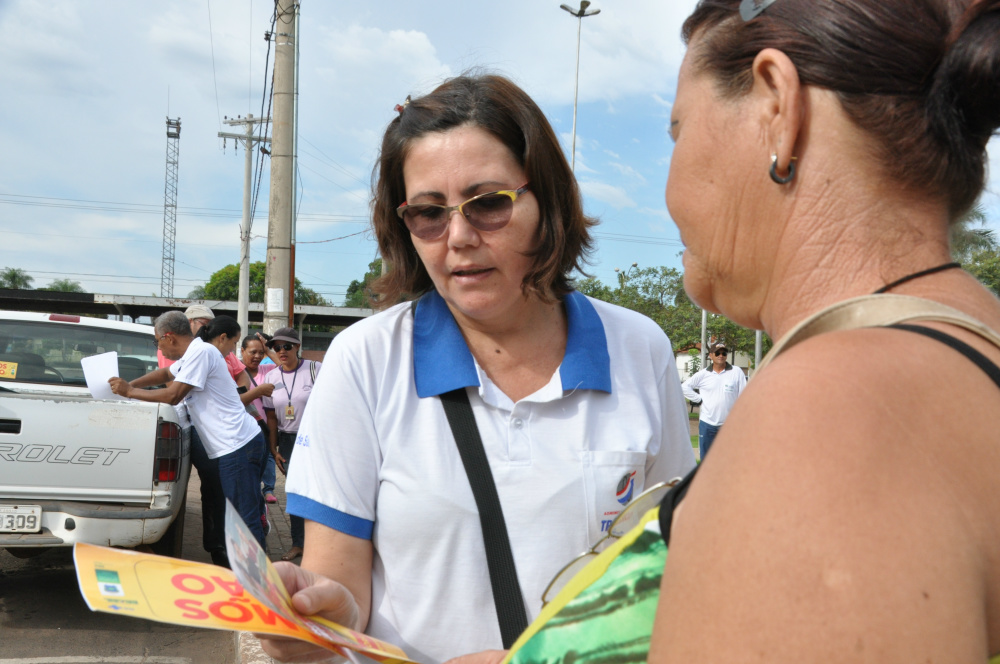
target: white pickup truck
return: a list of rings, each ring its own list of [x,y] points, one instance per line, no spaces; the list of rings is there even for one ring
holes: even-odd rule
[[[150,326],[69,315],[0,311],[0,547],[22,557],[44,548],[71,545],[78,542],[127,547],[147,545],[156,553],[181,556],[186,488],[190,471],[190,429],[182,410],[163,404],[113,400],[95,400],[86,386],[81,358],[116,350],[120,377],[131,380],[157,367],[155,337]]]

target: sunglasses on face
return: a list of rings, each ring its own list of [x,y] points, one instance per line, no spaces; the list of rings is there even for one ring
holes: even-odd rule
[[[529,183],[525,184],[515,190],[504,190],[477,195],[458,205],[446,206],[435,204],[409,204],[405,202],[395,210],[413,236],[425,241],[436,240],[444,235],[453,211],[458,210],[463,216],[476,230],[486,232],[500,230],[510,221],[514,203],[521,195],[529,190]]]
[[[719,356],[726,356],[728,355],[728,351],[724,349],[722,349],[715,351],[714,355]]]
[[[275,344],[271,347],[276,351],[290,351],[294,349],[296,345],[289,343],[282,344]]]

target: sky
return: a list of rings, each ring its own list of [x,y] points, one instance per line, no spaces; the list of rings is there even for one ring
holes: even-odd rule
[[[225,124],[223,118],[267,113],[264,89],[275,54],[263,37],[271,24],[273,4],[264,0],[169,0],[152,4],[127,0],[0,0],[0,147],[0,267],[18,267],[33,276],[36,289],[61,278],[80,282],[86,292],[160,296],[168,117],[181,119],[173,297],[184,297],[225,265],[238,263],[245,153],[217,133],[241,131]],[[371,176],[382,132],[405,97],[428,92],[445,78],[473,68],[509,76],[537,101],[554,127],[569,158],[572,132],[578,20],[559,8],[559,0],[508,0],[500,4],[462,0],[345,2],[302,0],[299,78],[299,162],[296,278],[335,305],[342,304],[350,280],[360,279],[378,252],[367,222]],[[667,126],[684,49],[678,33],[696,0],[594,0],[601,13],[582,20],[575,166],[587,213],[600,219],[590,275],[615,284],[615,268],[661,266],[681,268],[679,235],[665,208],[664,191],[672,148]],[[265,160],[252,232],[251,261],[265,260],[269,173]],[[1000,228],[1000,172],[996,168],[983,201],[991,227]],[[1000,163],[1000,139],[989,144],[994,163]]]

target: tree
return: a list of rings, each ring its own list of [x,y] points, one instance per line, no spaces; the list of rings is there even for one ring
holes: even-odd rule
[[[971,261],[974,254],[985,251],[997,251],[999,247],[994,231],[986,228],[972,228],[977,225],[982,226],[986,224],[986,215],[981,205],[977,205],[951,226],[950,233],[951,253],[955,260],[965,264]]]
[[[368,265],[368,270],[361,281],[356,280],[352,280],[347,289],[344,307],[363,308],[371,308],[374,295],[370,287],[371,283],[381,275],[382,258],[377,258]]]
[[[1000,298],[1000,251],[992,250],[985,250],[976,253],[962,266]]]
[[[68,279],[59,279],[51,282],[48,287],[37,289],[44,291],[70,292],[75,293],[80,293],[85,292],[84,289],[80,283],[76,281]]]
[[[205,286],[194,289],[188,296],[194,299],[210,299],[215,300],[238,301],[239,293],[239,266],[235,264],[230,264],[212,274]],[[249,264],[249,302],[264,302],[265,282],[265,275],[266,267],[263,260]],[[306,305],[329,305],[327,301],[314,290],[304,287],[299,280],[295,278],[295,303]]]
[[[34,280],[33,276],[28,275],[25,271],[18,268],[13,268],[7,267],[0,274],[0,288],[9,289],[31,289],[31,284]]]
[[[641,268],[634,264],[627,270],[618,272],[618,288],[612,288],[593,278],[584,279],[576,284],[577,290],[586,295],[642,313],[658,324],[668,336],[677,352],[696,347],[701,341],[701,309],[691,302],[683,286],[683,274],[676,269],[667,267]],[[709,315],[707,329],[709,338],[724,342],[730,350],[753,356],[755,344],[755,331],[740,326],[720,315]],[[771,341],[765,334],[763,344],[764,352],[771,347]]]

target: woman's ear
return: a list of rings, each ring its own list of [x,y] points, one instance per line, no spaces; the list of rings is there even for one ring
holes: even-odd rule
[[[784,52],[770,47],[759,52],[755,58],[752,66],[753,80],[752,93],[760,113],[765,139],[772,154],[777,154],[777,171],[782,174],[788,172],[791,161],[799,156],[796,152],[796,144],[804,123],[804,91],[799,79],[797,68]]]

